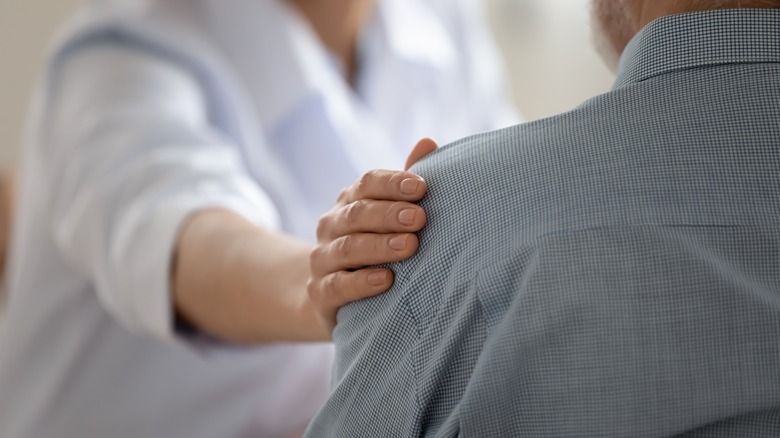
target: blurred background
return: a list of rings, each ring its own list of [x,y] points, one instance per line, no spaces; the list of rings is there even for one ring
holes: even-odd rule
[[[588,23],[588,0],[484,0],[496,39],[504,54],[511,77],[515,100],[524,117],[529,120],[545,117],[570,109],[589,97],[604,92],[611,86],[613,75],[604,67],[591,47]],[[24,125],[33,85],[39,76],[48,44],[58,26],[83,0],[0,0],[0,132],[0,169],[12,168],[18,159]]]

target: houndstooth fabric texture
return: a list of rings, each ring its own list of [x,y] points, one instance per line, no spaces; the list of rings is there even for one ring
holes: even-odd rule
[[[337,349],[333,394],[307,431],[309,437],[569,437],[780,437],[780,11],[744,9],[678,15],[659,19],[643,29],[626,50],[614,89],[560,116],[471,137],[443,148],[413,168],[429,182],[429,193],[422,203],[429,216],[416,257],[393,266],[397,280],[389,293],[343,307],[334,336]]]

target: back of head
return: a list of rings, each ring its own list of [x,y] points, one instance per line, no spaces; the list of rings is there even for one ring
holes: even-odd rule
[[[595,47],[608,66],[615,71],[623,51],[630,40],[643,28],[655,19],[670,15],[711,10],[737,8],[780,8],[780,0],[592,0],[592,23]]]

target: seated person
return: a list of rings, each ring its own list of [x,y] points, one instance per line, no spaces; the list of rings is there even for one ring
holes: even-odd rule
[[[562,115],[464,139],[432,153],[411,169],[426,180],[428,194],[421,204],[429,223],[419,236],[418,255],[392,266],[396,282],[389,292],[342,307],[333,336],[337,349],[333,393],[307,430],[310,437],[491,436],[709,436],[780,436],[780,91],[780,9],[780,1],[595,0],[593,11],[611,60],[621,59],[613,89]],[[347,291],[363,288],[359,261],[394,237],[382,234],[381,219],[393,211],[405,173],[374,172],[345,192],[341,204],[320,221],[320,243],[312,255],[312,296],[337,287]]]
[[[318,217],[329,208],[341,187],[372,167],[402,164],[408,145],[425,133],[455,139],[472,132],[506,126],[514,119],[498,59],[481,17],[479,0],[92,0],[85,3],[59,33],[46,64],[31,117],[7,273],[8,292],[0,322],[0,438],[216,438],[300,436],[329,392],[332,345],[321,320],[333,320],[343,297],[319,297],[317,308],[308,300],[309,255]],[[0,189],[0,254],[4,246],[4,202]],[[411,246],[405,251],[388,251],[386,262],[412,255]],[[414,232],[422,223],[396,223],[398,230]],[[379,276],[376,293],[389,287],[389,276]]]

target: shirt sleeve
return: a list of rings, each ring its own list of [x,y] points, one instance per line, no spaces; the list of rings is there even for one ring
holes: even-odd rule
[[[217,208],[233,211],[262,226],[277,227],[277,214],[271,202],[248,175],[237,146],[209,124],[205,98],[196,80],[184,70],[139,48],[113,43],[94,42],[71,53],[53,70],[44,120],[46,167],[55,205],[50,227],[63,256],[92,282],[103,305],[126,329],[164,339],[174,339],[170,284],[171,259],[179,228],[188,217],[199,210]]]

